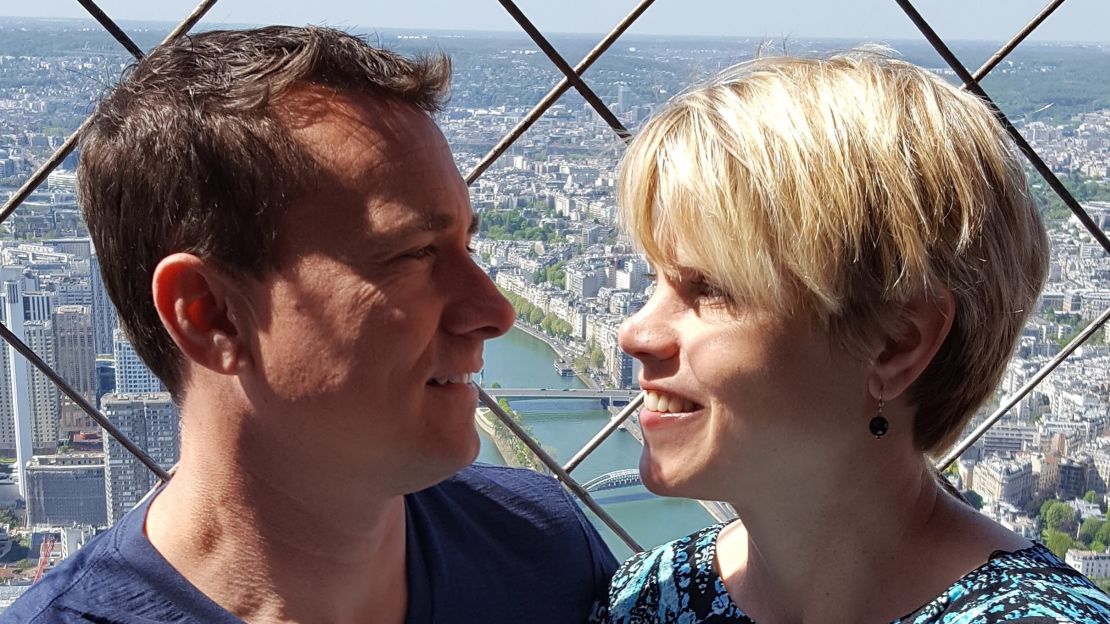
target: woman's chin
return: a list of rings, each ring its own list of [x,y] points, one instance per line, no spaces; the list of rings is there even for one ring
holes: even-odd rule
[[[674,461],[661,461],[653,456],[646,447],[641,456],[639,468],[642,482],[646,489],[659,496],[674,497],[690,497],[687,492],[690,475]]]

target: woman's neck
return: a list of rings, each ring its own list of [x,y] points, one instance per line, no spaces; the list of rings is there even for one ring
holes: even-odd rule
[[[922,461],[900,466],[874,464],[875,470],[854,470],[849,480],[814,480],[813,486],[752,505],[751,501],[737,505],[743,520],[726,528],[718,539],[717,566],[733,601],[754,620],[763,624],[843,622],[888,622],[909,613],[944,592],[957,579],[985,562],[994,550],[1019,548],[1028,543],[998,526],[941,490],[930,467]]]

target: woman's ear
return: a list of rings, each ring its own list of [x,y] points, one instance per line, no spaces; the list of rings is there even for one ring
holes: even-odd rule
[[[175,343],[187,359],[213,371],[224,374],[235,374],[249,353],[243,338],[250,335],[246,328],[240,325],[248,321],[235,313],[232,298],[238,296],[238,289],[233,288],[221,271],[193,254],[177,253],[166,257],[156,267],[152,282],[154,302],[161,321]]]
[[[947,337],[952,326],[956,303],[951,291],[941,286],[931,293],[918,295],[896,309],[901,317],[897,332],[883,337],[880,352],[875,358],[869,390],[874,397],[889,400],[899,396],[911,386],[928,366]]]

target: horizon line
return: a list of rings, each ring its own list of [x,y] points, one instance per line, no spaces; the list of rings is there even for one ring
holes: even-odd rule
[[[625,33],[620,39],[654,37],[709,40],[758,40],[773,41],[779,39],[791,39],[809,41],[842,40],[860,40],[861,36],[784,34],[773,36],[710,34],[670,34],[646,33]],[[465,33],[503,35],[513,35],[532,41],[524,31],[515,29],[507,30],[450,29],[412,26],[389,26],[371,27],[355,24],[343,26],[330,26],[325,22],[303,24],[308,25],[327,26],[350,32],[361,29],[367,34],[389,31],[413,31],[448,34]],[[0,21],[13,20],[34,20],[50,22],[85,22],[98,27],[106,34],[110,34],[92,17],[0,15]],[[1022,44],[1061,45],[1085,45],[1110,46],[1110,40],[1027,40]],[[199,31],[227,28],[256,28],[272,24],[248,22],[217,22],[200,25]],[[168,32],[178,25],[176,21],[159,19],[120,19],[115,22],[121,26],[125,24],[140,25],[165,25]],[[872,41],[877,39],[881,41],[918,43],[929,45],[925,38],[919,37],[895,36],[880,36],[867,38]],[[579,36],[605,36],[607,32],[591,31],[565,31],[553,30],[544,32],[548,35]],[[945,41],[965,43],[1002,43],[1003,39],[980,39],[950,38]]]

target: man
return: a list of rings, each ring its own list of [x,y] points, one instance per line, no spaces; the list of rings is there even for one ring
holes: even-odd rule
[[[137,351],[166,384],[182,408],[182,453],[175,476],[150,503],[142,504],[43,580],[4,616],[3,622],[579,622],[586,619],[616,563],[567,494],[551,480],[526,471],[469,466],[478,452],[471,375],[482,367],[482,343],[509,330],[514,311],[471,259],[467,243],[477,224],[445,140],[428,114],[441,106],[450,74],[446,58],[408,60],[333,29],[270,27],[257,30],[201,33],[154,52],[134,68],[101,105],[82,143],[80,196],[108,288]]]

